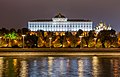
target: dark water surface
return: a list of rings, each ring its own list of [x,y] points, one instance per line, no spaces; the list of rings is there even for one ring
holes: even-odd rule
[[[103,57],[91,56],[88,56],[84,57],[31,57],[27,58],[15,57],[0,57],[0,77],[120,77],[120,57]]]

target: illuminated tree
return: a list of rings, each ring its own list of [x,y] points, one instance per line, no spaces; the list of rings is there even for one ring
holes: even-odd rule
[[[17,38],[17,33],[13,32],[6,34],[4,36],[7,40],[8,38],[8,44],[9,48],[11,45],[11,41],[14,42],[12,40],[18,39]],[[13,44],[14,43],[12,43],[12,44]]]

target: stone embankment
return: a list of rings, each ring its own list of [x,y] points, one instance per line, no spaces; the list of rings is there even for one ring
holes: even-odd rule
[[[120,48],[0,48],[0,56],[120,56]]]

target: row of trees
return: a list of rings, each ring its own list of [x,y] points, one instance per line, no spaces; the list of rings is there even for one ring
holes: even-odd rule
[[[0,30],[0,38],[1,36],[0,45],[2,47],[22,47],[23,45],[23,39],[22,35],[24,34],[25,35],[24,44],[25,42],[25,47],[51,47],[49,46],[54,47],[99,47],[97,48],[101,47],[104,48],[109,47],[107,48],[112,47],[118,47],[117,40],[118,40],[117,38],[116,31],[114,30],[103,30],[98,33],[97,34],[94,30],[87,32],[89,33],[86,33],[81,30],[80,30],[74,34],[71,32],[65,32],[65,33],[61,35],[62,34],[57,35],[53,32],[45,32],[41,30],[36,32],[32,32],[26,28],[18,29],[17,31],[14,29],[13,28],[9,30],[4,28],[3,28],[1,29]],[[81,40],[79,36],[83,36]]]

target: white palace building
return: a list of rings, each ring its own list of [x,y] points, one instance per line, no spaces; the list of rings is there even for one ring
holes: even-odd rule
[[[84,31],[89,31],[94,29],[92,29],[93,27],[93,22],[90,20],[76,19],[69,19],[64,16],[60,13],[59,14],[54,17],[55,18],[50,19],[46,19],[34,20],[30,20],[28,23],[28,29],[30,29],[32,31],[36,31],[41,30],[45,31],[60,32],[64,32],[68,31],[72,32],[76,31],[75,32],[79,30],[80,29]]]

